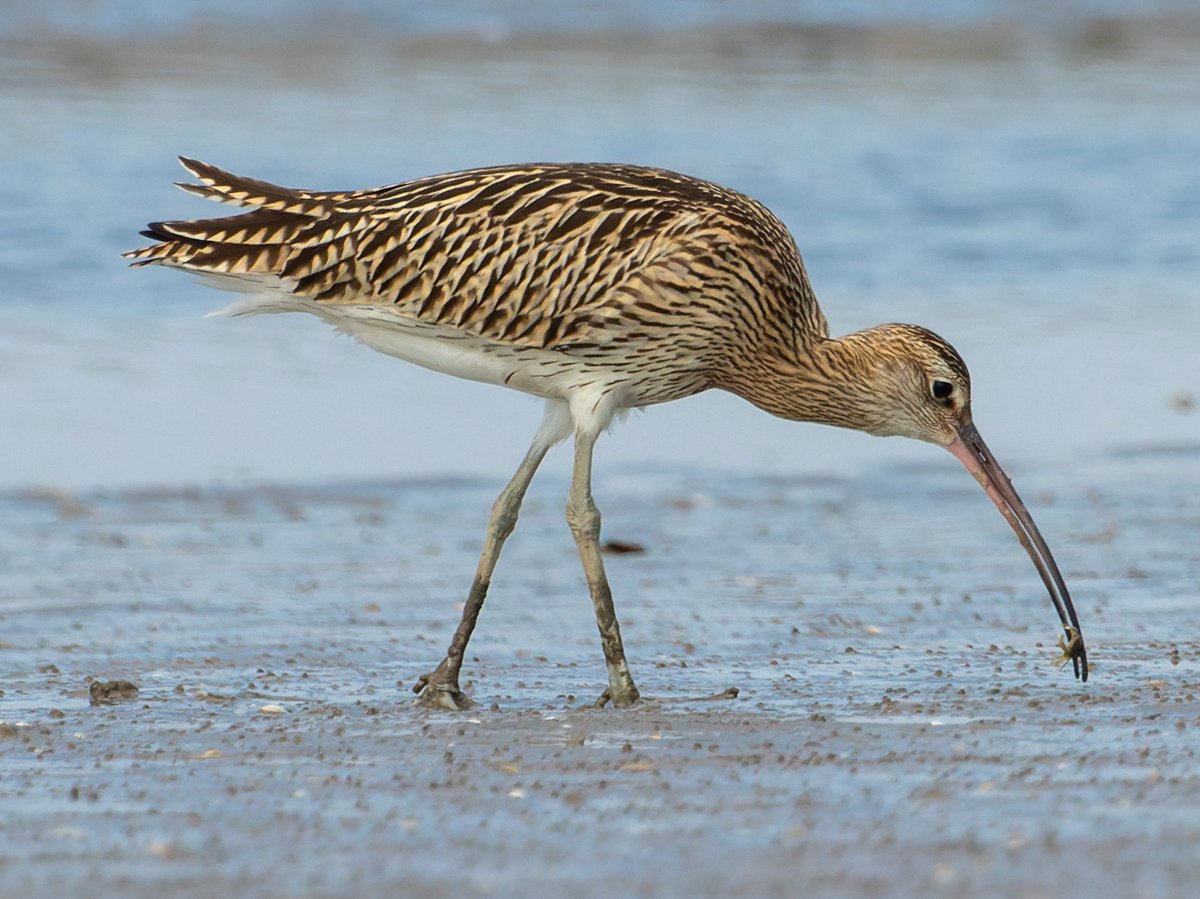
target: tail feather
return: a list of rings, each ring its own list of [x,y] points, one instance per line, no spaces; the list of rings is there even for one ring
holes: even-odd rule
[[[304,233],[310,224],[304,216],[261,209],[237,215],[212,219],[151,222],[141,234],[159,241],[176,240],[199,243],[220,243],[244,245],[276,245],[287,242],[295,246],[304,246]]]
[[[122,254],[136,267],[159,264],[187,270],[238,290],[282,290],[325,300],[348,299],[370,291],[364,275],[353,261],[357,248],[356,232],[364,225],[364,212],[337,207],[334,200],[345,195],[299,191],[236,175],[183,156],[180,162],[202,183],[182,185],[187,192],[247,209],[239,214],[208,219],[151,222],[141,233],[157,243]]]
[[[269,275],[283,280],[281,273],[287,250],[284,245],[247,247],[234,244],[212,244],[167,241],[125,253],[124,257],[130,259],[133,267],[161,264],[197,272],[209,272],[221,274],[256,274]]]
[[[285,244],[294,251],[330,240],[329,225],[338,218],[330,201],[336,195],[294,190],[255,179],[235,175],[219,168],[187,157],[180,157],[181,164],[202,183],[179,183],[181,188],[196,195],[250,210],[236,215],[209,219],[152,222],[139,233],[157,242],[151,246],[136,249],[123,254],[135,266],[161,264],[194,270],[266,273],[283,265]]]
[[[174,185],[185,192],[213,201],[238,205],[221,190],[207,184],[199,184],[177,180]]]
[[[328,201],[333,195],[291,189],[256,179],[236,175],[209,164],[181,156],[180,163],[200,181],[200,185],[186,184],[179,185],[185,190],[202,197],[237,206],[284,212],[315,218],[327,215],[331,210],[331,205]]]
[[[255,210],[236,216],[208,220],[155,222],[139,233],[157,242],[152,245],[124,253],[134,267],[155,264],[198,270],[249,272],[268,272],[280,270],[288,253],[306,245],[305,233],[313,223],[308,218],[262,210]]]

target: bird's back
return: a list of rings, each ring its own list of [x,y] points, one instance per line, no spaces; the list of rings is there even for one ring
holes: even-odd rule
[[[230,218],[152,223],[145,233],[160,242],[131,254],[135,264],[161,264],[186,269],[260,296],[259,303],[316,303],[328,319],[357,305],[510,346],[555,352],[614,365],[637,362],[663,364],[667,353],[696,369],[728,363],[742,344],[779,342],[781,353],[827,331],[792,239],[780,221],[757,201],[712,183],[658,169],[614,164],[546,164],[494,167],[427,177],[387,187],[347,192],[296,190],[236,176],[206,164],[183,160],[201,183],[179,185],[192,193],[251,209]]]

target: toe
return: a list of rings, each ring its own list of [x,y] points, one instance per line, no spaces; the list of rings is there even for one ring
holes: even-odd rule
[[[453,711],[463,711],[472,708],[475,704],[468,696],[455,686],[431,683],[422,690],[417,699],[417,704],[423,707],[442,709]]]

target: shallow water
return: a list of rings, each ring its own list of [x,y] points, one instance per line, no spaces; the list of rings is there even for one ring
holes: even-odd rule
[[[915,14],[847,4],[572,4],[342,5],[340,14],[317,4],[260,5],[214,4],[204,20],[171,3],[3,5],[0,14],[0,452],[0,895],[193,896],[522,895],[1181,896],[1200,876],[1197,763],[1200,561],[1200,296],[1200,19],[1183,3],[1131,18],[1101,0],[1053,5],[943,0]],[[662,165],[726,182],[766,201],[791,226],[836,332],[897,319],[930,325],[957,345],[973,369],[976,420],[1033,510],[1074,592],[1094,668],[1087,686],[1054,667],[1056,618],[1019,546],[969,477],[937,449],[781,422],[715,393],[636,415],[599,444],[596,489],[608,537],[644,544],[646,553],[607,557],[634,675],[652,702],[627,714],[587,709],[603,677],[594,624],[562,512],[566,453],[550,457],[502,561],[464,673],[480,709],[462,716],[415,710],[407,687],[443,653],[474,563],[488,508],[540,418],[535,400],[405,367],[301,320],[201,320],[227,299],[167,271],[128,271],[117,257],[147,220],[215,210],[169,189],[179,151],[289,185],[358,186],[479,164],[536,159],[617,159]],[[135,681],[138,701],[92,708],[88,679]],[[696,701],[737,685],[737,700]]]
[[[1022,4],[944,4],[912,23],[833,14],[825,3],[802,7],[774,28],[755,23],[783,16],[777,6],[754,7],[732,23],[713,12],[685,26],[618,16],[602,29],[585,16],[572,30],[531,4],[495,34],[466,6],[444,24],[385,16],[365,34],[357,17],[297,16],[285,31],[265,30],[235,17],[202,24],[117,4],[45,6],[55,22],[75,8],[75,27],[27,24],[29,6],[6,8],[0,51],[0,198],[8,213],[0,227],[0,416],[20,437],[0,443],[0,484],[77,486],[254,478],[392,477],[435,472],[495,475],[518,461],[540,417],[539,405],[520,395],[445,378],[375,355],[307,320],[201,321],[228,298],[168,271],[127,270],[117,257],[148,219],[214,213],[215,207],[173,191],[179,151],[290,185],[359,186],[469,166],[528,159],[618,159],[662,165],[729,183],[766,201],[792,227],[835,332],[896,320],[924,323],[952,340],[973,369],[977,421],[1002,460],[1060,464],[1102,448],[1200,440],[1200,415],[1184,413],[1200,392],[1194,336],[1200,328],[1200,115],[1200,19],[1178,11],[1114,21],[1108,4],[1079,4],[1060,20],[1041,17]],[[927,448],[777,422],[727,395],[714,394],[656,409],[603,443],[598,465],[656,461],[756,471],[849,473],[883,461],[927,458]]]

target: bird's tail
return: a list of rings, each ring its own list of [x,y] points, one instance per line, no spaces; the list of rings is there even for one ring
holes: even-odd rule
[[[234,216],[210,219],[152,222],[141,233],[157,242],[122,254],[135,266],[159,264],[205,273],[235,275],[267,275],[279,273],[285,244],[296,245],[297,237],[313,222],[328,216],[335,195],[289,189],[254,179],[237,176],[204,163],[181,156],[182,163],[201,183],[181,182],[177,185],[188,193],[251,210]]]
[[[152,222],[141,233],[157,242],[123,254],[133,266],[162,265],[190,271],[212,286],[246,292],[298,293],[319,298],[332,298],[334,293],[361,292],[363,287],[356,271],[345,272],[342,264],[354,251],[353,231],[361,216],[347,213],[342,204],[353,204],[360,192],[326,192],[294,189],[235,175],[199,161],[180,156],[182,164],[200,183],[177,183],[180,188],[192,194],[249,210],[233,216],[209,219]]]

